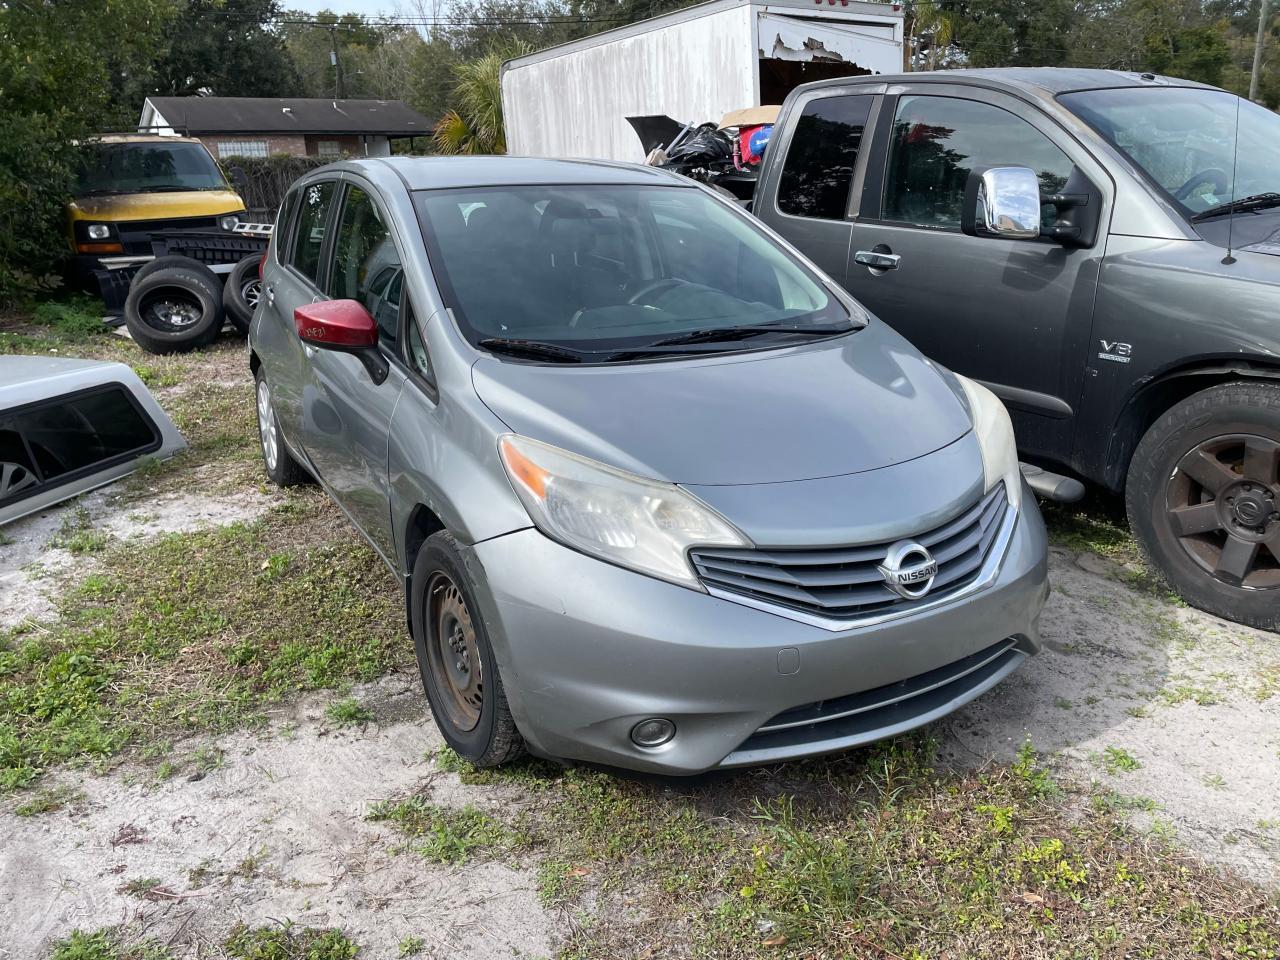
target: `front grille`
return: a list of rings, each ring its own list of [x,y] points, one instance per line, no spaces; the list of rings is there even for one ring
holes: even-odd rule
[[[920,675],[874,689],[792,708],[771,718],[722,762],[726,765],[754,762],[772,755],[782,756],[810,744],[836,741],[848,746],[911,728],[971,700],[1010,672],[1026,655],[1017,649],[1015,638],[1008,638],[969,656]]]
[[[690,552],[692,560],[704,585],[827,619],[850,620],[891,611],[907,610],[959,591],[975,580],[991,548],[1007,508],[1006,488],[1001,483],[984,498],[952,520],[910,539],[928,548],[939,566],[931,591],[918,601],[901,598],[888,587],[877,568],[885,559],[890,543],[814,549],[700,549]]]
[[[125,252],[129,254],[154,254],[153,248],[154,234],[172,230],[218,230],[218,216],[199,217],[171,218],[140,221],[130,221],[122,222],[117,225]]]

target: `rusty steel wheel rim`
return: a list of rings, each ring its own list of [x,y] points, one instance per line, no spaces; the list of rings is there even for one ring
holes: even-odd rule
[[[438,705],[453,726],[461,732],[469,732],[479,724],[484,699],[483,666],[469,609],[458,586],[446,573],[436,573],[428,585],[430,638],[427,646],[431,668],[438,682],[442,702]]]
[[[1179,461],[1167,485],[1165,518],[1174,537],[1189,557],[1219,581],[1248,590],[1280,589],[1280,441],[1258,435],[1232,434],[1203,441]]]

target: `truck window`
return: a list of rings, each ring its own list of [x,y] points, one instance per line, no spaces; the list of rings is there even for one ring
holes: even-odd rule
[[[845,218],[851,184],[860,145],[872,102],[872,96],[841,96],[814,100],[806,105],[797,123],[780,178],[777,205],[781,212],[802,217],[841,220]]]
[[[335,181],[327,181],[307,186],[302,191],[297,233],[291,252],[290,262],[302,274],[318,284],[321,254],[324,243],[329,211],[335,190]]]
[[[1038,174],[1042,195],[1061,191],[1073,169],[1070,159],[1051,141],[1030,124],[1009,111],[987,104],[958,98],[929,96],[909,96],[900,99],[892,130],[883,219],[910,224],[959,230],[967,179],[972,168],[1006,164],[1027,166]],[[1043,213],[1052,224],[1053,207]]]

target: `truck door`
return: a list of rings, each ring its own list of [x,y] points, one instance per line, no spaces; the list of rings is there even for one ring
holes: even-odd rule
[[[1092,249],[1068,248],[1050,240],[1017,241],[970,237],[960,233],[961,210],[970,169],[1001,164],[1028,166],[1038,174],[1043,196],[1061,191],[1076,164],[1095,184],[1103,174],[1082,149],[1030,103],[977,87],[921,83],[903,85],[885,99],[855,221],[845,285],[853,295],[932,358],[989,386],[1009,406],[1021,450],[1034,457],[1069,463],[1074,415],[1081,393],[1088,337],[1103,247],[1101,237]],[[1054,207],[1045,206],[1046,223],[1052,223]]]
[[[760,184],[753,205],[757,215],[785,237],[838,283],[845,282],[852,225],[849,218],[853,181],[863,159],[862,140],[878,97],[868,93],[854,94],[835,88],[824,88],[801,96],[784,117],[776,148],[784,154],[783,164],[766,164],[765,180]]]

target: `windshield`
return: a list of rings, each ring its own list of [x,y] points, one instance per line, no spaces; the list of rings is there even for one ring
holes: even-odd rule
[[[76,195],[227,189],[226,181],[213,158],[201,144],[189,142],[135,142],[131,143],[92,143],[87,145],[83,164],[79,173]]]
[[[534,341],[576,352],[580,359],[623,359],[605,354],[662,345],[671,353],[708,351],[731,340],[758,348],[811,334],[848,332],[850,315],[817,278],[739,214],[695,187],[590,185],[482,187],[416,193],[433,268],[446,301],[471,341],[483,347],[491,339]]]
[[[1106,89],[1063,95],[1058,99],[1136,163],[1189,217],[1233,201],[1280,190],[1280,117],[1262,107],[1220,90],[1159,87]],[[1239,151],[1235,149],[1237,103],[1239,107]]]

